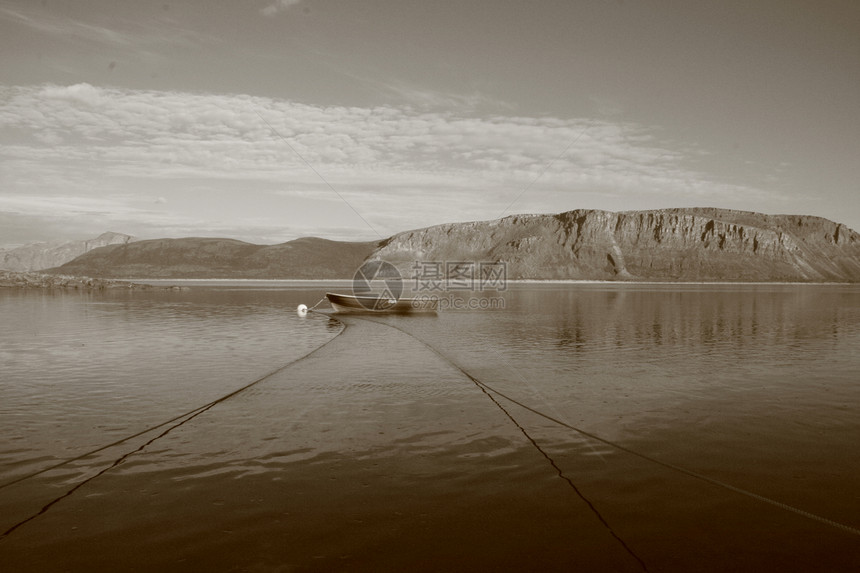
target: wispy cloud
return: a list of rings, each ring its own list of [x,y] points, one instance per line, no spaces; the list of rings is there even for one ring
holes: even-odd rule
[[[147,225],[153,232],[187,226],[189,235],[196,229],[245,229],[251,225],[230,223],[243,218],[267,228],[294,226],[311,221],[306,215],[325,204],[325,216],[317,215],[316,224],[357,229],[368,238],[361,222],[307,165],[305,160],[380,232],[388,233],[445,221],[494,218],[517,197],[509,212],[563,210],[582,206],[595,196],[614,198],[615,203],[638,205],[647,200],[679,205],[683,200],[712,204],[714,195],[726,201],[768,196],[761,190],[716,180],[687,166],[701,150],[661,144],[653,128],[629,123],[575,118],[493,116],[420,110],[412,107],[324,107],[261,97],[104,88],[80,84],[68,86],[0,87],[0,157],[3,163],[0,209],[30,215],[56,213],[102,217],[107,222]],[[205,212],[177,196],[196,190],[197,202],[207,206]],[[204,196],[218,192],[223,209]],[[266,236],[285,241],[284,231]]]
[[[302,0],[277,0],[260,10],[261,13],[266,16],[273,16],[294,6],[299,4]]]
[[[179,24],[166,16],[158,18],[125,18],[115,15],[105,14],[100,16],[97,12],[87,21],[77,19],[62,11],[37,7],[35,3],[25,9],[0,6],[0,20],[4,19],[27,28],[36,33],[55,38],[64,38],[95,45],[118,53],[148,58],[160,58],[172,48],[181,47],[185,48],[217,41],[215,37],[204,34]]]
[[[491,109],[495,111],[511,111],[514,107],[508,103],[488,96],[476,90],[466,94],[444,92],[393,81],[377,82],[364,78],[353,76],[355,80],[363,81],[394,100],[425,111],[440,110],[455,110],[459,113],[475,112],[482,109]]]

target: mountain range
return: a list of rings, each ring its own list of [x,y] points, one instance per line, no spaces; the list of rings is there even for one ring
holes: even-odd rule
[[[644,211],[612,212],[597,210],[577,210],[551,215],[516,215],[490,221],[445,224],[399,233],[378,242],[343,242],[307,237],[276,245],[257,245],[230,239],[195,238],[128,241],[92,249],[71,261],[46,272],[114,278],[233,278],[312,279],[350,278],[364,261],[377,258],[393,263],[408,277],[416,262],[432,262],[444,269],[449,262],[472,273],[482,263],[505,263],[507,279],[567,279],[582,280],[860,282],[860,235],[845,226],[823,218],[799,215],[773,215],[713,208],[682,208]]]
[[[106,232],[93,239],[53,242],[35,243],[9,249],[0,249],[0,270],[28,272],[62,265],[93,249],[114,244],[125,244],[135,240],[132,236],[124,234],[111,232]]]

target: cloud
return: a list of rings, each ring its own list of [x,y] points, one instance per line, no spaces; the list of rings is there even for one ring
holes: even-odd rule
[[[692,168],[702,149],[662,143],[653,127],[604,119],[483,115],[462,111],[430,111],[407,106],[354,107],[310,105],[291,101],[243,95],[119,89],[78,84],[0,87],[0,159],[3,165],[0,209],[44,217],[58,213],[126,224],[125,232],[145,236],[139,227],[165,231],[188,225],[187,235],[210,229],[247,228],[255,221],[265,228],[304,224],[311,216],[321,225],[327,216],[338,220],[325,227],[347,228],[352,222],[359,233],[369,233],[350,206],[384,234],[446,221],[495,218],[506,210],[551,212],[584,206],[583,201],[603,197],[603,208],[660,202],[664,205],[713,203],[714,196],[729,204],[772,198],[766,191],[708,176]],[[218,192],[219,202],[207,198]]]
[[[328,179],[402,184],[406,180],[416,185],[455,181],[519,187],[540,177],[539,186],[570,187],[582,184],[619,188],[638,186],[647,179],[652,190],[678,190],[692,178],[702,181],[702,175],[683,169],[684,150],[665,149],[648,136],[648,129],[636,125],[574,119],[510,117],[469,117],[392,107],[376,108],[320,107],[279,100],[241,96],[117,90],[82,85],[0,90],[0,124],[33,137],[5,142],[4,156],[11,161],[44,163],[48,167],[73,163],[97,166],[110,176],[146,178],[234,178],[250,180],[298,180],[322,185],[308,164]]]
[[[32,2],[18,7],[0,6],[0,20],[8,20],[19,26],[23,26],[42,36],[69,40],[77,44],[86,44],[94,47],[101,53],[121,54],[130,58],[143,58],[162,61],[171,57],[174,48],[186,48],[220,42],[219,38],[180,25],[174,20],[167,17],[142,18],[129,16],[122,10],[93,10],[86,21],[71,16],[69,10],[57,10],[56,6],[44,4],[40,7]],[[116,65],[115,59],[109,63],[111,71]]]
[[[66,100],[75,103],[81,103],[91,107],[98,106],[101,102],[101,97],[102,91],[86,83],[81,83],[68,86],[47,86],[41,90],[40,95],[45,99],[53,99]]]
[[[509,111],[514,108],[510,103],[497,99],[489,97],[477,91],[465,94],[446,92],[413,86],[402,82],[372,82],[363,77],[351,74],[347,71],[340,71],[346,75],[350,75],[353,79],[370,84],[376,89],[394,100],[422,110],[456,110],[460,112],[475,112],[483,109],[500,111]]]
[[[273,16],[294,6],[299,4],[302,0],[276,0],[275,2],[261,9],[261,13],[266,16]]]
[[[34,215],[52,215],[57,214],[69,216],[82,215],[96,215],[108,213],[117,214],[127,214],[129,209],[110,198],[91,198],[75,196],[49,195],[14,195],[12,196],[0,196],[0,210],[10,212],[24,212]]]

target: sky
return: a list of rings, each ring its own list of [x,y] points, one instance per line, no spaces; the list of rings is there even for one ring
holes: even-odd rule
[[[826,217],[860,231],[860,3],[853,0],[566,0],[562,1],[262,0],[64,0],[0,0],[0,247],[93,237],[108,230],[142,238],[216,236],[270,245],[309,235],[340,240],[373,240],[424,226],[526,213],[556,213],[576,209],[633,210],[701,206]]]

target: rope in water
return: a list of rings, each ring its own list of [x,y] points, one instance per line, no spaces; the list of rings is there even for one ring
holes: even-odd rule
[[[432,351],[443,360],[457,369],[474,383],[479,390],[512,422],[528,441],[550,464],[554,468],[558,475],[562,479],[572,488],[575,493],[588,507],[609,533],[637,563],[643,571],[649,571],[643,559],[639,557],[627,543],[616,532],[595,506],[574,483],[572,479],[565,475],[560,467],[555,461],[537,442],[506,408],[495,398],[491,392],[480,384],[478,380],[473,377],[456,363],[422,340],[407,332],[395,326],[370,319],[366,316],[361,318],[396,329],[417,341]],[[336,315],[331,317],[345,325]]]
[[[308,358],[319,351],[345,332],[348,327],[345,323],[341,323],[344,328],[336,335],[315,349],[273,370],[240,388],[202,406],[186,412],[162,423],[75,457],[70,458],[7,482],[0,485],[0,489],[5,488],[61,467],[73,462],[81,460],[173,423],[178,422],[145,443],[133,451],[125,453],[108,466],[93,476],[78,483],[64,494],[54,499],[43,507],[39,512],[15,524],[0,535],[0,541],[23,525],[45,513],[54,505],[63,499],[71,495],[83,486],[117,466],[130,456],[141,451],[157,440],[165,436],[170,432],[217,405],[226,401],[277,374],[297,363]]]
[[[537,442],[503,405],[484,387],[451,361],[445,359],[473,381],[476,385],[511,421],[520,431],[531,444],[551,465],[556,471],[559,477],[565,481],[596,516],[612,537],[616,539],[630,556],[637,561],[642,570],[647,572],[648,568],[643,559],[637,555],[624,539],[620,537],[591,501],[586,497],[570,478],[565,475],[560,467],[555,461]]]
[[[860,536],[860,529],[847,525],[790,505],[732,485],[680,466],[660,460],[599,436],[558,419],[529,406],[503,393],[475,377],[427,342],[404,330],[391,324],[377,322],[400,331],[420,342],[439,356],[457,368],[478,386],[501,397],[522,408],[558,425],[577,432],[582,435],[655,464],[748,497],[771,505],[854,535]]]

